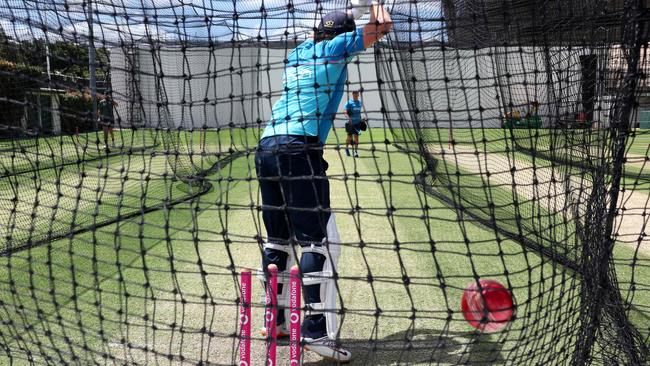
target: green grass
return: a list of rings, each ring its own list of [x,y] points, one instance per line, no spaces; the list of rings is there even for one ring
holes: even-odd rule
[[[468,148],[508,157],[518,165],[544,167],[550,167],[551,161],[538,156],[532,157],[517,150],[514,146],[512,139],[517,139],[518,145],[533,146],[545,152],[550,150],[548,135],[549,131],[542,129],[537,130],[515,129],[513,137],[508,130],[496,129],[478,130],[464,129],[454,129],[453,134],[454,140],[459,148]],[[636,253],[635,238],[626,237],[627,244],[620,243],[615,248],[616,273],[622,295],[634,309],[631,313],[632,320],[647,337],[650,331],[647,325],[650,313],[647,305],[650,301],[650,287],[644,284],[649,275],[650,259],[646,254]],[[571,242],[576,231],[572,221],[562,225],[562,219],[554,217],[534,202],[526,201],[518,205],[524,219],[524,230],[528,229],[539,245],[548,246],[550,237],[561,242]],[[487,208],[488,200],[485,194],[485,175],[479,176],[447,162],[448,168],[452,173],[457,169],[463,176],[459,196],[469,204]],[[504,228],[517,232],[512,226],[514,218],[512,214],[512,194],[507,187],[492,187],[490,189],[492,201],[496,203],[495,215]],[[650,140],[650,135],[639,130],[628,141],[628,151],[646,155]],[[623,177],[622,182],[628,193],[632,190],[645,196],[650,188],[650,181],[629,177]],[[449,135],[448,130],[430,130],[427,136],[433,144],[446,148]],[[554,247],[554,250],[571,258],[578,258],[581,248],[569,247]],[[625,168],[628,173],[637,175],[650,173],[650,165],[645,165],[641,168],[626,164]],[[582,146],[581,135],[586,131],[576,130],[569,145]],[[647,204],[645,200],[637,202],[628,200],[626,204],[627,208],[642,208]],[[486,209],[477,209],[472,212],[485,220],[490,217]],[[580,170],[571,169],[572,174],[578,174]],[[511,167],[503,165],[502,172]],[[559,154],[569,151],[560,149]],[[551,179],[547,176],[540,179]],[[639,227],[638,235],[643,228]]]
[[[164,200],[172,201],[187,194],[177,188],[170,176],[163,177],[159,175],[169,171],[166,158],[162,156],[153,157],[148,153],[115,156],[79,164],[69,165],[16,175],[0,180],[0,222],[7,223],[0,228],[0,241],[3,247],[18,247],[29,241],[35,242],[68,232],[78,230],[89,225],[98,224],[115,219],[118,214],[123,216],[139,211],[144,207],[158,205]]]
[[[596,148],[601,144],[609,149],[608,135],[606,130],[568,130],[558,134],[550,130],[541,129],[537,130],[515,129],[512,134],[518,145],[530,150],[539,152],[537,158],[568,162],[573,162],[580,165],[586,165],[591,162],[598,166],[598,158],[603,153]],[[623,184],[630,186],[636,184],[648,184],[650,173],[650,164],[643,163],[643,157],[647,156],[650,139],[646,133],[636,131],[628,138],[626,152],[629,160],[624,166],[624,173]],[[587,151],[588,147],[592,150]]]
[[[628,152],[638,155],[647,157],[649,152],[650,144],[650,131],[637,129],[634,135],[631,140]]]
[[[507,239],[497,240],[496,234],[418,190],[412,179],[423,167],[419,160],[385,144],[383,130],[362,134],[362,158],[347,158],[330,144],[324,155],[330,166],[331,197],[344,247],[339,263],[341,296],[346,312],[341,329],[342,341],[353,350],[357,364],[454,364],[470,362],[486,364],[560,364],[566,362],[564,350],[575,342],[581,280],[573,272]],[[238,159],[209,177],[213,190],[193,202],[177,205],[69,238],[0,258],[0,320],[0,343],[10,349],[18,364],[24,364],[29,352],[37,363],[61,364],[78,356],[80,364],[105,363],[102,354],[117,358],[116,363],[169,364],[167,354],[182,355],[189,365],[200,359],[219,364],[233,364],[236,360],[234,332],[237,322],[235,270],[259,267],[260,251],[255,235],[263,232],[252,155]],[[517,317],[508,332],[482,336],[471,329],[459,313],[460,295],[474,275],[498,280],[512,288],[518,304]],[[650,302],[650,270],[647,259],[637,259],[637,267],[629,266],[635,255],[626,247],[616,246],[617,270],[623,288],[637,287],[632,302],[642,305]],[[209,164],[228,149],[245,150],[256,145],[255,132],[242,134],[225,130],[206,134],[205,158],[194,163]],[[136,182],[143,167],[166,196],[185,189],[181,183],[164,182],[161,175],[170,165],[144,161],[123,172]],[[180,136],[196,150],[202,146],[195,133]],[[253,343],[254,359],[263,358],[263,342],[257,338]],[[107,159],[112,178],[123,157]],[[633,313],[632,321],[647,327],[646,313]],[[254,328],[261,326],[262,309],[254,307]],[[64,174],[61,180],[75,186],[74,164],[69,176]],[[327,364],[311,353],[304,364]],[[134,198],[148,191],[139,186],[129,189]],[[103,171],[95,161],[86,167],[95,174]],[[46,212],[37,220],[57,220],[59,216]],[[254,300],[262,293],[259,285],[254,282]],[[0,347],[0,364],[9,362]],[[279,359],[286,359],[286,347],[281,347]],[[344,138],[333,134],[329,144]],[[90,192],[100,180],[87,187]],[[131,345],[120,344],[125,338]],[[473,186],[479,182],[463,181]]]
[[[129,155],[144,150],[151,152],[178,151],[186,155],[198,155],[204,160],[197,164],[209,164],[214,162],[214,155],[226,153],[230,150],[241,151],[255,147],[259,138],[259,131],[252,129],[234,129],[199,131],[190,132],[186,131],[159,131],[151,129],[116,129],[114,133],[115,141],[108,137],[108,145],[105,147],[103,131],[74,135],[67,135],[15,140],[0,140],[0,176],[4,177],[21,173],[37,171],[66,165],[83,163],[112,156]]]
[[[152,148],[160,143],[160,138],[153,130],[114,130],[115,142],[110,151],[105,150],[102,132],[96,133],[87,133],[78,135],[67,135],[17,140],[0,140],[0,175],[5,176],[21,173],[41,170],[63,165],[89,161],[95,159],[100,159],[108,155],[115,155],[127,152],[131,149],[140,150],[146,148]]]
[[[444,195],[448,195],[446,185],[451,184],[455,193],[454,200],[461,203],[466,211],[478,218],[490,221],[493,216],[500,228],[517,236],[520,224],[524,237],[543,247],[547,248],[575,263],[580,263],[583,247],[576,244],[576,228],[574,219],[569,214],[564,220],[561,212],[567,208],[561,206],[556,208],[558,212],[554,213],[545,207],[546,202],[539,202],[519,193],[517,208],[520,219],[518,223],[515,219],[512,191],[508,187],[493,185],[487,188],[485,174],[479,176],[474,172],[468,171],[466,167],[454,165],[450,160],[440,161],[437,170],[440,174],[434,188]],[[626,245],[621,242],[614,249],[616,276],[623,298],[632,307],[631,320],[646,338],[650,332],[647,323],[650,318],[650,312],[647,304],[650,300],[649,287],[643,283],[650,275],[650,259],[646,251],[636,252],[638,243],[633,242],[635,238],[625,237]],[[537,167],[539,179],[543,182],[552,179],[547,173],[541,173],[541,169],[550,167],[550,162],[539,159],[534,160],[527,156],[522,157],[512,150],[507,150],[506,144],[498,140],[489,142],[487,151],[491,151],[490,159],[496,155],[509,156],[515,160],[519,169],[528,164]],[[627,201],[627,208],[643,208],[646,202]],[[488,209],[489,203],[494,203],[493,214]],[[462,140],[461,146],[470,144],[470,140]],[[638,227],[638,231],[632,234],[640,234],[643,227]],[[508,166],[502,166],[503,171],[507,171]],[[522,184],[529,184],[529,182],[516,181]],[[648,193],[642,189],[640,193]],[[458,172],[458,179],[454,176]]]
[[[116,130],[116,145],[107,149],[92,142],[95,134],[76,136],[59,136],[33,140],[18,140],[12,144],[17,149],[0,153],[0,163],[5,162],[6,176],[0,180],[0,223],[0,250],[18,248],[65,234],[114,220],[117,215],[124,217],[167,201],[171,202],[188,196],[187,189],[173,178],[173,168],[190,173],[209,168],[232,151],[244,151],[255,145],[247,140],[257,138],[251,134],[240,134],[236,131],[208,131],[204,136],[203,143],[199,144],[199,133],[164,133],[151,130]],[[173,151],[179,146],[187,147],[176,157],[165,153],[169,150]]]

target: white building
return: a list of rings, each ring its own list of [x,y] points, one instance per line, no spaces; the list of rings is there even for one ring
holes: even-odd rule
[[[582,93],[585,88],[582,58],[595,52],[587,49],[498,48],[467,50],[432,46],[425,50],[416,47],[413,52],[394,52],[380,46],[381,62],[376,60],[373,50],[368,50],[349,64],[349,90],[364,89],[362,97],[371,125],[402,127],[413,126],[409,121],[414,115],[423,127],[448,127],[451,121],[454,128],[473,127],[499,127],[506,112],[519,111],[523,117],[533,100],[540,104],[539,112],[545,126],[557,120],[573,118],[583,107]],[[282,92],[282,76],[285,59],[293,45],[265,47],[251,41],[211,48],[190,44],[184,53],[178,45],[157,44],[155,49],[147,45],[111,49],[111,79],[114,98],[118,104],[116,117],[139,126],[197,128],[253,127],[268,122],[272,105]],[[605,90],[596,86],[594,78],[592,101],[597,112],[599,104],[606,103]],[[595,112],[594,120],[604,120],[607,113]],[[169,115],[158,105],[167,101]],[[418,113],[409,113],[409,105],[418,107]],[[379,88],[385,92],[381,99]]]

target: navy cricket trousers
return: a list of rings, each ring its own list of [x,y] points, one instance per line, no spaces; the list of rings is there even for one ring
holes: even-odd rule
[[[285,135],[264,138],[260,141],[255,157],[255,163],[262,200],[262,215],[269,241],[276,244],[290,245],[293,237],[300,246],[319,245],[326,236],[326,228],[330,215],[329,183],[326,175],[327,163],[323,158],[323,146],[316,137],[296,136]],[[326,326],[324,314],[305,316],[302,326],[303,337],[318,338],[326,335]],[[302,273],[317,272],[322,270],[326,259],[323,255],[311,252],[301,254],[300,263]],[[277,264],[279,271],[286,271],[288,254],[281,251],[265,248],[262,263],[265,270],[269,264]],[[304,286],[305,304],[321,302],[319,285]],[[284,323],[284,312],[278,312],[278,324]],[[278,292],[283,292],[280,286]]]

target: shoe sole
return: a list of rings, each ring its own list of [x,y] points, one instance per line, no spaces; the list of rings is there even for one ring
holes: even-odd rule
[[[317,353],[318,352],[313,351],[315,353],[327,360],[336,362],[340,364],[346,364],[352,361],[351,360],[340,360],[339,358],[327,356],[322,355]],[[305,345],[304,348],[307,351],[312,351],[309,347],[310,346]]]

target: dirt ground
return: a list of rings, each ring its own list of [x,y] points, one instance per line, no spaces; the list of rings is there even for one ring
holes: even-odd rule
[[[585,176],[581,176],[578,169],[567,167],[551,166],[550,162],[538,160],[534,164],[528,160],[520,159],[513,159],[512,155],[485,152],[462,146],[455,146],[451,149],[446,146],[432,149],[432,153],[449,164],[456,165],[463,170],[473,173],[481,174],[489,180],[489,185],[513,189],[517,196],[528,199],[534,199],[549,211],[571,216],[567,200],[580,200],[584,202],[591,192],[591,181]],[[617,235],[617,241],[650,257],[650,237],[643,234],[648,226],[650,194],[646,190],[623,190],[619,197],[619,213],[615,221],[615,231]],[[635,160],[631,163],[643,165],[643,161],[639,162]],[[517,168],[511,172],[512,167]],[[538,183],[534,185],[536,179]]]

